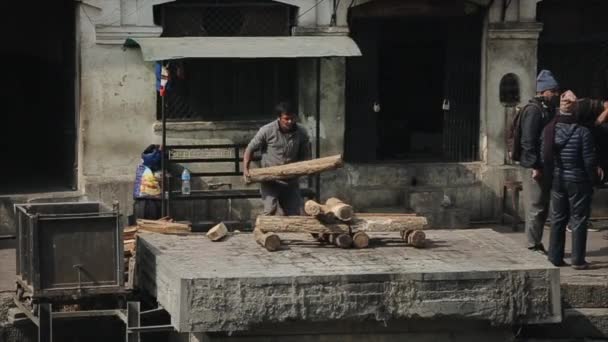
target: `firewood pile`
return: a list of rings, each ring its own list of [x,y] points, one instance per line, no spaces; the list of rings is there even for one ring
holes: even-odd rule
[[[151,232],[165,234],[187,234],[191,232],[191,225],[188,223],[183,223],[177,222],[167,217],[165,217],[158,220],[137,219],[137,225],[126,227],[123,231],[124,260],[125,270],[125,280],[127,288],[132,289],[134,285],[135,264],[135,260],[137,237],[137,233],[141,231]]]
[[[334,245],[341,248],[368,248],[370,241],[369,232],[399,232],[406,245],[418,248],[424,248],[426,244],[426,234],[422,231],[427,225],[427,218],[413,214],[355,214],[352,207],[337,198],[330,198],[323,204],[311,200],[306,202],[304,210],[308,216],[261,216],[257,218],[253,235],[256,242],[269,251],[279,250],[282,242],[277,233],[309,233],[319,242],[323,244]]]

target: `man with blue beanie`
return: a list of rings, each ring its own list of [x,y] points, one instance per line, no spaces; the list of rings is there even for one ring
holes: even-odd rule
[[[523,190],[525,198],[527,218],[525,224],[525,229],[527,237],[528,248],[545,254],[545,249],[542,243],[543,230],[548,214],[550,200],[551,178],[543,176],[541,157],[541,137],[544,127],[552,120],[559,105],[559,85],[550,70],[542,70],[537,77],[536,88],[536,94],[522,110],[521,119],[521,147],[520,166],[531,170],[529,174],[523,174]]]

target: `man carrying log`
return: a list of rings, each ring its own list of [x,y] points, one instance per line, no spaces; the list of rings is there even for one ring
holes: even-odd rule
[[[260,150],[262,154],[261,167],[268,167],[282,165],[310,159],[310,140],[308,134],[304,128],[296,123],[297,117],[288,102],[281,102],[274,108],[278,119],[260,128],[247,147],[243,156],[244,167],[243,174],[246,182],[248,182],[250,161],[254,152]],[[282,214],[286,216],[300,215],[302,208],[302,199],[300,195],[298,178],[261,182],[260,192],[264,205],[264,215],[273,215]]]

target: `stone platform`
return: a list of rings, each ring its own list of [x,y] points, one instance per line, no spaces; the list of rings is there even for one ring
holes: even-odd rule
[[[378,233],[367,250],[341,249],[330,246],[321,246],[305,234],[285,234],[280,236],[286,244],[283,250],[270,253],[256,244],[251,234],[232,235],[222,242],[211,242],[203,235],[176,236],[147,233],[140,236],[138,247],[139,286],[151,294],[170,313],[173,326],[180,332],[227,332],[251,330],[260,325],[295,322],[387,322],[414,319],[449,319],[486,322],[496,326],[560,322],[561,317],[559,270],[548,263],[544,257],[529,251],[513,240],[488,229],[470,230],[431,230],[426,233],[431,242],[426,250],[406,247],[396,234]]]

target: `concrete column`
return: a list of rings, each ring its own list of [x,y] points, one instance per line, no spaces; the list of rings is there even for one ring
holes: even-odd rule
[[[536,22],[536,9],[537,3],[541,0],[519,0],[519,18],[520,22]]]
[[[489,23],[486,56],[486,76],[485,85],[486,103],[485,114],[487,145],[487,164],[492,165],[504,165],[506,152],[505,133],[507,125],[504,108],[499,99],[499,84],[503,76],[509,73],[513,73],[519,77],[520,85],[521,101],[525,102],[535,94],[535,81],[537,65],[537,53],[538,37],[543,25],[539,23],[518,23]]]
[[[345,125],[345,77],[346,67],[345,58],[341,57],[321,58],[321,90],[320,94],[321,98],[320,132],[321,142],[321,156],[326,156],[338,154],[343,154]]]

